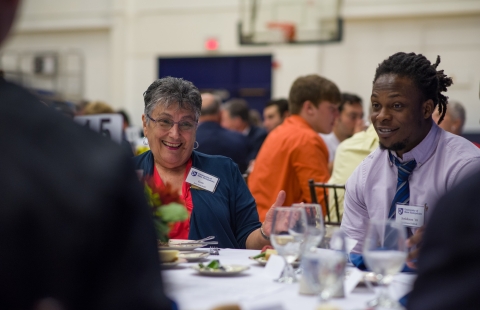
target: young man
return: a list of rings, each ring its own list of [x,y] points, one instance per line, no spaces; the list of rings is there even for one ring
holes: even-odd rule
[[[362,100],[359,96],[352,94],[342,93],[342,99],[339,109],[339,116],[336,118],[332,132],[328,134],[320,134],[327,146],[329,151],[329,162],[333,163],[335,156],[336,150],[340,143],[348,138],[352,137],[354,133],[359,132],[363,130],[363,114]]]
[[[341,226],[349,237],[358,241],[353,252],[361,253],[367,226],[369,220],[395,218],[405,224],[409,222],[396,211],[397,203],[407,205],[402,209],[416,207],[423,216],[418,215],[418,227],[410,227],[409,231],[414,234],[410,241],[410,245],[418,244],[422,238],[422,221],[428,225],[428,220],[440,197],[480,165],[480,150],[467,140],[442,130],[432,121],[432,113],[438,105],[441,113],[440,122],[445,114],[447,106],[447,98],[442,94],[453,81],[441,71],[436,71],[440,58],[433,64],[421,54],[417,55],[413,53],[396,53],[380,64],[376,71],[371,98],[372,110],[371,120],[378,135],[380,147],[368,156],[354,172],[346,183],[345,208]],[[417,255],[418,248],[410,253],[412,259]]]
[[[340,102],[340,92],[334,83],[317,75],[309,75],[297,79],[291,87],[289,97],[289,108],[292,115],[268,135],[257,157],[255,167],[249,177],[248,184],[250,190],[256,201],[260,219],[262,222],[275,197],[271,194],[283,189],[286,193],[286,199],[284,205],[289,206],[293,203],[306,202],[311,202],[308,180],[313,179],[317,182],[325,182],[329,179],[328,162],[328,151],[325,144],[318,134],[331,132]],[[323,199],[322,192],[318,190],[319,199]]]
[[[284,119],[290,115],[288,108],[288,101],[285,99],[279,99],[277,100],[272,100],[267,103],[263,111],[263,115],[264,119],[263,124],[268,133],[275,129],[279,125],[283,123]]]

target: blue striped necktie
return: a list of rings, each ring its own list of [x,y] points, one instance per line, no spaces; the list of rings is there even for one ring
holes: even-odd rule
[[[394,156],[388,151],[390,160],[394,162],[398,169],[398,173],[397,182],[396,192],[393,200],[391,206],[389,213],[389,219],[395,219],[396,213],[396,204],[399,203],[404,204],[408,204],[410,196],[409,187],[409,182],[408,180],[410,175],[415,168],[417,164],[415,160],[410,161],[405,163],[402,163]]]

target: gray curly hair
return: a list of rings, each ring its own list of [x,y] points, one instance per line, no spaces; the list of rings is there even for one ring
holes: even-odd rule
[[[143,94],[145,106],[144,111],[145,115],[151,115],[151,112],[160,104],[167,108],[173,105],[178,105],[178,108],[193,111],[195,115],[195,120],[198,121],[201,111],[202,101],[200,93],[198,89],[192,83],[181,78],[167,77],[155,80]],[[149,122],[148,117],[146,122]]]

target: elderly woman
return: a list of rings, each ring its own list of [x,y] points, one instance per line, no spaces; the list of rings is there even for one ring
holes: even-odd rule
[[[199,144],[195,141],[197,124],[201,108],[201,96],[198,90],[192,83],[179,78],[166,77],[152,83],[144,94],[145,109],[142,117],[144,133],[151,150],[134,158],[136,169],[143,169],[145,176],[151,176],[156,184],[162,186],[169,183],[175,191],[181,192],[191,219],[176,225],[170,233],[170,238],[193,239],[200,239],[211,235],[216,237],[220,247],[227,248],[242,248],[259,249],[268,244],[271,227],[272,213],[268,214],[263,226],[259,221],[255,202],[243,179],[237,166],[230,158],[203,154],[194,150]],[[273,206],[282,205],[286,195],[282,190]]]

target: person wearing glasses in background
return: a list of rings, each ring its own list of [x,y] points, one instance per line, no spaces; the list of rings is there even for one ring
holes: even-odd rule
[[[217,155],[209,155],[194,151],[198,146],[196,139],[197,124],[201,112],[202,98],[197,88],[190,82],[180,78],[166,77],[153,82],[144,94],[145,109],[142,117],[144,134],[151,150],[133,158],[137,169],[142,169],[144,177],[152,177],[155,184],[161,187],[168,183],[174,191],[181,193],[190,216],[188,220],[177,224],[171,229],[170,238],[187,239],[199,239],[213,235],[221,248],[241,248],[260,249],[265,245],[270,244],[269,240],[272,212],[262,226],[259,220],[256,204],[236,164],[229,158]],[[281,206],[285,198],[285,192],[280,191],[274,206]]]

